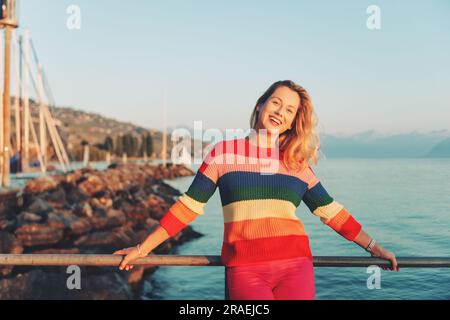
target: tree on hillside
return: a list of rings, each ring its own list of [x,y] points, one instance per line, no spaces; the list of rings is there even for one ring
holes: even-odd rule
[[[124,154],[123,141],[123,137],[122,135],[118,135],[116,138],[115,149],[115,154],[119,156],[122,156],[123,152]]]
[[[140,151],[140,155],[141,157],[145,155],[143,154],[148,154],[146,155],[151,156],[153,152],[153,142],[152,137],[148,132],[147,135],[143,136],[142,135],[142,139]]]
[[[114,150],[114,146],[113,139],[109,136],[107,137],[106,137],[104,142],[105,150],[112,153]]]
[[[138,156],[139,152],[139,143],[138,138],[133,135],[129,133],[128,133],[123,136],[122,142],[123,148],[123,152],[127,154],[128,157],[131,157]]]

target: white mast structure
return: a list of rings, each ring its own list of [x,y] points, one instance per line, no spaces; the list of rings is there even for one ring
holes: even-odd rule
[[[16,4],[15,0],[0,0],[0,27],[4,29],[4,62],[3,69],[4,73],[3,84],[3,94],[2,115],[3,119],[2,123],[1,152],[2,163],[1,164],[2,169],[0,183],[1,181],[0,187],[10,187],[10,153],[11,155],[10,130],[11,121],[10,116],[10,78],[11,40],[12,30],[18,27],[18,20],[16,14]]]
[[[163,165],[166,166],[167,160],[167,109],[167,87],[164,88],[163,97],[163,127],[162,148],[162,152],[161,156]]]

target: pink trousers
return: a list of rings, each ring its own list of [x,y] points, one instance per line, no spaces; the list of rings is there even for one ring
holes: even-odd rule
[[[226,275],[226,299],[237,300],[314,300],[315,294],[313,259],[309,257],[297,257],[299,258],[278,260],[242,266],[233,266],[225,268]]]

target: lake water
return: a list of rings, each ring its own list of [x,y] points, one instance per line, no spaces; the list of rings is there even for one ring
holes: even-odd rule
[[[450,257],[450,159],[323,159],[313,169],[330,195],[345,206],[363,226],[368,233],[379,241],[382,246],[394,252],[397,257],[406,256],[443,256]],[[369,290],[367,284],[368,274],[366,268],[321,268],[315,267],[316,299],[450,299],[450,269],[432,269],[428,268],[416,269],[404,268],[399,272],[381,270],[381,288]],[[180,267],[161,267],[152,275],[146,279],[144,299],[219,300],[224,299],[224,267]],[[222,209],[218,189],[206,205],[205,215],[194,221],[191,226],[206,236],[191,241],[178,247],[172,254],[185,255],[220,255],[223,233]],[[307,207],[302,203],[297,210],[297,216],[304,222],[314,256],[369,256],[366,252],[355,244],[346,240],[321,222],[318,217],[312,215]],[[186,177],[167,182],[181,191],[185,193],[194,177]]]

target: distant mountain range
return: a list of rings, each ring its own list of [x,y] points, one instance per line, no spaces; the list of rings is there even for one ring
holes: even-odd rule
[[[374,130],[370,130],[359,133],[346,135],[321,133],[321,152],[328,158],[427,158],[450,157],[450,130],[439,130],[423,133],[415,131],[408,133],[389,135],[380,133]],[[155,156],[160,156],[162,145],[162,135],[161,131],[145,128],[128,123],[105,117],[95,113],[91,113],[67,107],[57,107],[51,109],[53,116],[58,120],[59,128],[69,148],[79,144],[82,140],[86,140],[93,144],[103,142],[107,136],[115,137],[120,134],[130,133],[140,135],[150,132],[153,137]],[[190,126],[179,125],[174,128],[185,128],[192,134],[193,130]],[[172,128],[167,128],[169,149],[171,145],[170,135]],[[33,103],[33,113],[37,114],[37,106]],[[204,147],[209,143],[205,142]]]
[[[427,155],[427,156],[432,157],[446,158],[450,158],[450,138],[447,138],[439,143],[433,147]]]
[[[450,130],[443,129],[423,133],[415,131],[407,133],[395,134],[385,134],[372,130],[347,135],[320,133],[321,143],[321,152],[325,157],[334,158],[425,158],[450,157]],[[193,128],[187,126],[179,125],[169,129],[169,132],[176,128],[186,128],[193,136]],[[224,137],[226,132],[221,131]]]
[[[450,157],[450,131],[446,130],[434,131],[426,133],[414,132],[391,135],[384,135],[379,133],[374,130],[370,130],[356,134],[343,136],[325,134],[321,134],[321,151],[327,157],[374,158],[423,158]]]

